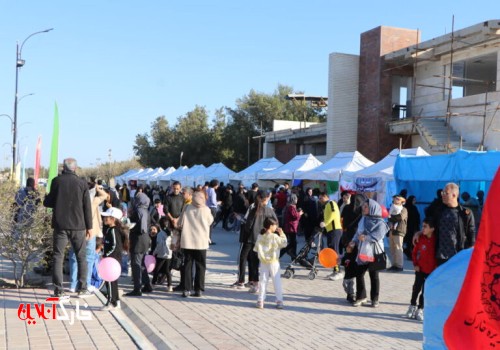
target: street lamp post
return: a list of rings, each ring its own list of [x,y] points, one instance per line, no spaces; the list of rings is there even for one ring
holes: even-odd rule
[[[13,114],[13,132],[12,155],[12,169],[15,169],[16,163],[16,154],[17,132],[17,109],[19,100],[18,99],[18,84],[19,68],[23,67],[26,61],[22,59],[22,50],[24,45],[28,39],[35,35],[49,32],[54,28],[50,28],[45,30],[36,32],[31,34],[23,40],[20,46],[18,41],[16,44],[16,65],[15,88],[14,113]]]

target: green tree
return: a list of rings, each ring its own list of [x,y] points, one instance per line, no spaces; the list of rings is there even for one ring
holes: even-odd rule
[[[315,108],[303,101],[292,101],[287,99],[287,95],[294,93],[293,88],[283,85],[278,85],[277,89],[271,94],[260,93],[253,90],[241,98],[237,99],[235,108],[226,107],[217,109],[212,118],[212,126],[208,124],[209,114],[205,107],[197,106],[191,111],[179,117],[176,124],[173,128],[169,127],[165,117],[159,117],[151,124],[151,132],[137,135],[134,151],[143,165],[152,167],[178,165],[181,152],[183,153],[183,165],[203,164],[207,166],[217,162],[221,162],[236,171],[240,170],[259,159],[259,142],[263,139],[254,138],[272,130],[274,120],[293,120],[298,121],[321,122],[325,120],[325,112],[320,108]]]

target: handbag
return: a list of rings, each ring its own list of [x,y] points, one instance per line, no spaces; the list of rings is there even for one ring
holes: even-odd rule
[[[385,270],[387,267],[387,257],[385,252],[383,251],[378,242],[374,242],[374,261],[369,264],[369,271],[376,271]]]
[[[173,252],[170,264],[171,269],[178,270],[178,271],[181,269],[183,261],[183,255],[181,251],[179,250],[180,251],[175,251]]]

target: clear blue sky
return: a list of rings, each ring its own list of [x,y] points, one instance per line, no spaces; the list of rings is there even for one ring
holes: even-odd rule
[[[387,1],[345,2],[327,0],[306,2],[276,0],[232,1],[109,1],[105,0],[67,1],[14,1],[0,0],[0,114],[13,115],[16,41],[22,42],[31,33],[53,27],[53,31],[30,38],[24,46],[22,55],[26,62],[19,75],[19,96],[34,93],[21,101],[18,109],[19,137],[22,154],[28,146],[27,165],[33,166],[37,136],[42,136],[42,165],[49,165],[54,103],[58,103],[60,118],[60,161],[67,156],[75,157],[83,167],[108,160],[108,150],[112,149],[112,160],[124,160],[132,157],[135,135],[150,131],[151,121],[164,114],[173,126],[178,118],[198,105],[205,106],[211,113],[217,108],[224,106],[234,107],[236,99],[245,95],[252,89],[271,94],[280,82],[311,95],[327,96],[328,56],[331,52],[359,54],[359,37],[361,33],[381,25],[421,30],[422,40],[428,40],[451,31],[452,15],[455,15],[455,28],[459,29],[494,18],[500,7],[498,0],[469,2],[424,0],[417,2]],[[0,123],[0,168],[11,163],[11,142],[10,121],[2,116]]]

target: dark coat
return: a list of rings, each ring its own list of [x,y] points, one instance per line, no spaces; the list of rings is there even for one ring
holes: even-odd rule
[[[53,208],[52,223],[52,227],[57,230],[88,230],[92,229],[92,217],[91,202],[87,183],[81,179],[73,172],[64,170],[62,174],[56,177],[52,180],[50,192],[46,196],[43,203],[45,207]]]
[[[255,243],[263,228],[264,220],[268,217],[272,218],[277,221],[278,221],[275,213],[273,209],[267,206],[258,208],[255,205],[249,212],[245,225],[242,225],[242,229],[240,233],[240,243]]]
[[[131,221],[137,223],[130,232],[130,253],[143,254],[147,253],[150,247],[150,241],[151,241],[149,233],[150,221],[150,217],[148,209],[150,202],[149,198],[144,193],[140,193],[135,196],[133,210],[131,218]]]

